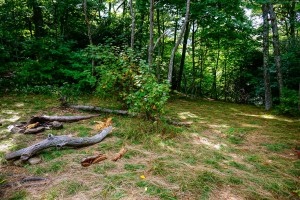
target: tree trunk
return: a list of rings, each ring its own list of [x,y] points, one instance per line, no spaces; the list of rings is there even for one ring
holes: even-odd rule
[[[135,15],[133,7],[133,0],[130,0],[130,12],[132,20],[131,29],[131,49],[134,49],[134,44],[135,28]]]
[[[214,99],[218,100],[216,99],[218,99],[217,88],[217,71],[219,66],[220,52],[220,38],[218,35],[218,41],[217,46],[218,50],[217,51],[217,59],[215,67],[213,67],[213,80],[212,91],[211,95],[215,94],[214,95]]]
[[[181,84],[182,76],[184,68],[186,52],[187,46],[187,42],[190,30],[189,26],[189,22],[186,23],[186,28],[184,36],[183,44],[182,55],[180,65],[178,77],[177,84],[177,89],[179,92],[181,88]]]
[[[193,20],[192,27],[192,78],[191,93],[194,94],[195,94],[195,82],[196,76],[195,61],[195,31],[196,33],[195,28],[195,20]]]
[[[154,35],[153,31],[154,27],[154,0],[150,0],[150,10],[149,8],[150,14],[149,18],[150,24],[149,28],[150,34],[149,46],[148,53],[148,63],[150,68],[152,67],[153,51],[153,45],[154,47],[153,39]]]
[[[92,35],[91,31],[91,27],[90,22],[88,18],[87,11],[87,0],[84,0],[83,3],[83,7],[85,19],[85,22],[87,26],[87,32],[90,46],[91,45],[93,45]],[[95,70],[94,71],[95,62],[93,58],[92,60],[92,66],[91,73],[92,75],[96,74],[94,72]]]
[[[35,27],[35,37],[38,38],[44,36],[45,31],[44,30],[44,25],[42,9],[40,5],[39,6],[36,0],[29,0],[28,3],[33,9],[33,15],[32,17],[33,23]]]
[[[283,81],[281,67],[280,49],[279,42],[279,37],[277,24],[276,15],[272,4],[269,4],[269,12],[271,21],[273,36],[273,47],[275,63],[276,67],[279,90],[279,94],[281,98],[282,95],[283,89]]]
[[[270,110],[272,106],[272,98],[270,85],[270,81],[269,62],[269,31],[268,12],[268,4],[264,4],[262,5],[263,19],[263,61],[264,75],[264,79],[265,99],[265,110]]]
[[[173,66],[175,54],[177,50],[179,45],[181,42],[183,36],[185,32],[186,26],[188,22],[189,18],[190,2],[190,0],[187,0],[186,12],[185,16],[185,20],[181,30],[181,32],[175,45],[172,51],[169,65],[168,76],[168,80],[171,85],[172,81],[172,78]]]

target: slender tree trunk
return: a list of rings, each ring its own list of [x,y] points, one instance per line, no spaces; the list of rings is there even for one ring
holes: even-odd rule
[[[186,52],[187,46],[187,42],[190,30],[189,26],[189,22],[186,23],[186,28],[184,36],[183,45],[181,60],[180,65],[178,77],[177,84],[177,89],[179,92],[181,88],[181,84],[182,76],[184,68]]]
[[[160,70],[161,58],[162,60],[161,55],[161,43],[159,39],[158,54],[158,55],[156,70],[156,76],[159,83],[160,81]],[[158,9],[156,10],[157,18],[156,16],[157,20],[157,24],[158,32],[159,35],[164,33],[161,33],[160,20],[160,9]]]
[[[168,78],[169,83],[172,83],[172,78],[173,66],[175,54],[178,48],[179,44],[180,44],[186,28],[186,24],[188,23],[189,17],[190,4],[190,0],[187,0],[186,12],[184,24],[183,24],[181,32],[177,41],[172,51],[169,65]]]
[[[227,60],[225,57],[224,66],[224,91],[225,101],[227,101]]]
[[[154,0],[150,0],[150,10],[149,8],[150,14],[149,18],[150,24],[149,28],[150,34],[149,46],[148,53],[148,63],[150,68],[152,67],[153,51],[154,41],[153,43],[154,32],[153,34],[154,24]]]
[[[264,79],[265,99],[265,108],[267,111],[271,109],[272,105],[272,98],[270,85],[270,81],[269,62],[269,31],[268,12],[268,4],[264,4],[262,5],[263,19],[263,61],[264,75]]]
[[[215,94],[214,95],[214,99],[218,100],[216,99],[218,99],[217,88],[217,72],[219,64],[220,54],[220,38],[218,35],[217,52],[217,59],[215,67],[213,67],[213,80],[212,91],[211,95]]]
[[[130,0],[130,11],[132,20],[131,29],[131,48],[134,49],[134,44],[135,28],[135,15],[133,7],[133,3],[132,1],[134,0]]]
[[[279,90],[280,97],[282,96],[283,88],[283,81],[281,67],[280,49],[279,42],[279,37],[277,24],[276,15],[272,4],[269,4],[269,12],[271,21],[273,36],[273,46],[275,62],[276,67],[277,75]]]
[[[192,84],[191,93],[194,94],[195,94],[195,82],[196,76],[195,61],[195,31],[196,33],[195,28],[195,20],[193,20],[192,25]]]
[[[300,112],[300,81],[299,83],[299,92],[298,96],[299,94],[298,105],[298,109]]]
[[[297,22],[296,17],[296,9],[295,11],[296,4],[296,0],[292,0],[290,12],[290,20],[289,18],[290,24],[290,34],[291,38],[295,38],[296,20]]]
[[[39,6],[36,0],[29,0],[28,3],[33,9],[33,15],[32,20],[35,27],[35,37],[38,38],[44,36],[45,31],[44,30],[44,25],[42,9],[40,5]]]
[[[83,3],[83,7],[85,19],[85,22],[87,26],[87,32],[90,46],[91,45],[93,45],[92,35],[91,31],[91,27],[90,22],[88,18],[87,11],[87,0],[84,0]],[[92,59],[92,65],[91,74],[94,75],[94,71],[95,61],[96,60]]]

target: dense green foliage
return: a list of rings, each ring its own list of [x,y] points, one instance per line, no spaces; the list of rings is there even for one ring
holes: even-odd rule
[[[181,0],[171,1],[156,1],[154,11],[154,41],[157,41],[154,49],[152,66],[148,67],[146,62],[147,54],[145,50],[149,43],[149,2],[144,0],[133,1],[133,8],[135,15],[135,33],[134,50],[129,51],[125,46],[130,46],[131,20],[129,1],[108,1],[88,0],[85,14],[83,0],[58,0],[54,1],[36,0],[0,0],[0,63],[0,93],[12,91],[43,93],[52,92],[63,93],[71,89],[75,90],[74,94],[98,92],[103,95],[116,95],[129,108],[136,112],[142,110],[149,112],[154,106],[158,111],[166,100],[168,90],[164,82],[167,78],[168,66],[172,49],[179,34],[184,20],[186,2]],[[262,62],[262,32],[260,20],[261,16],[261,6],[264,0],[251,1],[233,0],[207,0],[203,1],[191,1],[190,16],[186,36],[187,48],[185,53],[181,45],[175,57],[172,85],[172,89],[191,95],[241,103],[253,103],[261,105],[264,101],[264,88]],[[278,92],[277,73],[272,54],[269,61],[272,94],[274,103],[280,112],[298,114],[300,71],[300,41],[298,33],[299,29],[299,3],[295,1],[277,2],[273,2],[277,16],[279,30],[283,80],[284,86],[290,95],[280,97]],[[140,101],[146,97],[148,101]],[[133,76],[133,81],[128,77]]]

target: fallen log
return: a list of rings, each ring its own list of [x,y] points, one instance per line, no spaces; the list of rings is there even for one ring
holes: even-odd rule
[[[80,116],[51,116],[44,115],[40,116],[34,116],[29,120],[28,124],[33,124],[37,122],[43,123],[46,122],[58,121],[59,122],[73,122],[88,119],[95,117],[97,117],[100,115],[96,115]]]
[[[52,147],[56,147],[60,148],[65,146],[76,147],[80,147],[92,145],[98,143],[103,140],[106,136],[106,135],[112,131],[112,126],[109,126],[101,131],[101,132],[92,137],[86,137],[78,138],[66,136],[58,136],[48,135],[48,138],[38,143],[33,145],[8,154],[5,157],[6,160],[12,160],[19,159],[19,158],[23,161],[25,161],[42,150]]]
[[[138,113],[130,113],[126,110],[115,110],[99,107],[94,106],[76,105],[68,105],[68,107],[75,109],[89,111],[94,111],[108,113],[123,115],[136,116],[145,116],[145,115]],[[168,119],[165,121],[169,124],[177,126],[186,126],[186,127],[190,126],[193,122],[181,122],[173,121],[173,120],[169,118],[165,118]],[[153,120],[161,120],[158,118],[153,118]]]
[[[75,109],[89,111],[94,111],[108,113],[124,115],[132,115],[126,110],[116,110],[104,108],[92,106],[78,105],[69,105],[68,107]]]
[[[10,182],[2,184],[0,184],[0,188],[16,187],[26,185],[24,184],[28,184],[34,182],[38,184],[40,184],[40,182],[50,181],[49,180],[49,179],[41,177],[26,177],[28,178],[24,178],[19,181],[15,182]]]

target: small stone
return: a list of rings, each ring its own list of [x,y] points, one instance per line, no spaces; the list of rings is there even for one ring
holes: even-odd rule
[[[52,129],[59,130],[57,129],[62,129],[63,128],[63,124],[57,121],[53,121],[52,124]]]
[[[37,157],[32,157],[34,158],[30,158],[28,161],[29,164],[34,165],[35,165],[41,162],[42,161],[41,158]]]
[[[24,165],[24,164],[21,160],[17,160],[12,163],[16,166],[19,166],[20,167]]]

